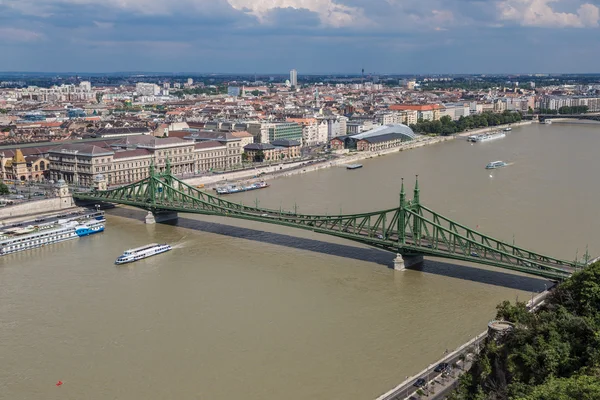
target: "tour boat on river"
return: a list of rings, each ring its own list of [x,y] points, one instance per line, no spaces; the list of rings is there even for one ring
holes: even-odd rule
[[[508,164],[502,161],[495,161],[491,162],[486,165],[486,169],[495,169],[503,167],[507,165],[509,165]]]
[[[159,244],[153,243],[140,247],[132,249],[126,250],[115,262],[117,265],[129,263],[133,262],[156,255],[169,251],[173,248],[167,244]]]

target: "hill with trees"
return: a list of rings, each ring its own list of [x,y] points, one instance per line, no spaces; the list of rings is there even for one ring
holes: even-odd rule
[[[497,306],[497,318],[512,322],[516,325],[510,333],[499,340],[489,339],[475,361],[472,368],[461,378],[460,387],[450,398],[456,400],[600,400],[600,263],[595,263],[558,286],[537,312],[529,313],[524,303],[511,304],[507,301]]]

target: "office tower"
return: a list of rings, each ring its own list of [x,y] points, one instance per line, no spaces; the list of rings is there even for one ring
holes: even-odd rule
[[[293,68],[290,72],[290,83],[292,87],[296,87],[297,85],[297,71],[294,69]]]

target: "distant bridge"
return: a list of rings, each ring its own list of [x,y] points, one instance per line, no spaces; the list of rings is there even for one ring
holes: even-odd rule
[[[228,201],[188,185],[171,174],[168,161],[164,172],[156,172],[153,166],[150,167],[150,176],[138,182],[125,186],[108,190],[105,181],[98,183],[97,188],[89,192],[77,192],[72,195],[78,200],[116,203],[146,209],[158,218],[162,215],[176,216],[178,212],[211,215],[249,220],[298,228],[348,239],[396,253],[400,256],[395,262],[395,267],[400,270],[421,262],[424,256],[438,257],[489,265],[559,281],[563,280],[586,265],[577,261],[561,260],[497,240],[451,220],[420,204],[420,192],[417,178],[412,200],[407,200],[403,182],[400,194],[398,207],[365,213],[338,215],[315,215],[254,207]]]
[[[589,120],[596,121],[600,122],[600,114],[538,114],[538,119],[542,122],[548,119],[556,119],[563,118],[570,119]]]

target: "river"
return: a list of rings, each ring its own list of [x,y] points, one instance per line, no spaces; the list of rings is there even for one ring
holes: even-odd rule
[[[541,279],[517,275],[495,268],[427,259],[422,269],[398,272],[389,268],[395,255],[343,240],[285,227],[213,217],[182,215],[176,225],[144,225],[141,211],[118,208],[109,212],[107,230],[103,234],[0,258],[0,399],[145,399],[149,400],[178,399],[373,399],[439,358],[446,349],[452,349],[484,330],[501,300],[526,300],[548,283]],[[587,244],[592,255],[600,254],[600,245],[593,240],[600,218],[595,201],[600,197],[597,181],[596,149],[600,147],[600,131],[597,126],[558,124],[517,127],[504,139],[471,145],[462,139],[362,161],[364,168],[351,171],[338,167],[270,181],[269,189],[228,196],[232,200],[266,207],[292,209],[296,203],[301,213],[351,213],[397,206],[401,176],[411,192],[415,174],[419,174],[422,203],[451,218],[499,238],[550,255],[570,259],[583,255]],[[125,249],[155,241],[175,244],[175,251],[126,266],[114,267],[113,262]],[[490,172],[483,167],[494,159],[509,162],[511,166]]]

